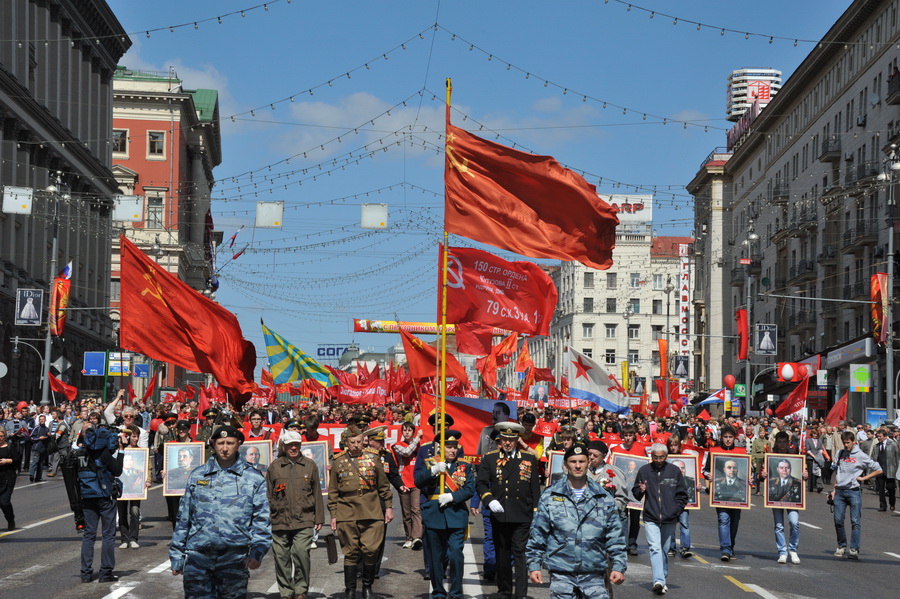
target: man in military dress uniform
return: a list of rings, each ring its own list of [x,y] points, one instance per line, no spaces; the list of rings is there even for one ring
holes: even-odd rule
[[[203,425],[197,433],[196,440],[206,443],[212,436],[213,431],[217,426],[221,424],[220,419],[221,413],[219,409],[214,407],[210,407],[201,414],[205,419]]]
[[[367,438],[369,448],[377,452],[381,461],[384,472],[392,486],[400,493],[403,482],[400,476],[398,466],[392,453],[385,448],[386,432],[387,426],[383,425],[367,429],[364,434]],[[376,565],[380,570],[387,536],[386,533],[383,537],[376,560]],[[376,571],[376,578],[379,577],[378,571]]]
[[[445,563],[449,563],[449,596],[441,576],[433,576],[431,599],[462,599],[463,549],[468,521],[467,501],[475,494],[475,476],[471,465],[464,460],[458,459],[460,432],[455,430],[445,430],[444,460],[438,455],[416,463],[414,479],[426,500],[422,507],[422,518],[429,545],[432,572],[443,572]],[[444,479],[443,489],[440,482],[442,474]]]
[[[179,508],[178,517],[169,547],[172,575],[183,574],[185,599],[215,597],[219,599],[237,599],[246,597],[249,571],[257,569],[272,543],[269,508],[265,477],[240,458],[238,450],[244,435],[235,427],[223,426],[217,429],[211,443],[215,455],[191,473],[186,491]]]
[[[443,421],[445,429],[453,426],[454,420],[451,415],[444,413],[442,418],[438,418],[437,413],[432,413],[429,417],[427,422],[434,432],[434,439],[429,443],[424,443],[420,446],[416,456],[416,463],[440,454],[439,445],[441,422]],[[422,548],[425,572],[424,579],[429,580],[431,575],[430,549],[427,537],[423,537]],[[424,494],[420,494],[420,511],[428,500]],[[461,446],[458,450],[458,457],[463,457],[464,452]]]
[[[393,493],[377,452],[364,446],[366,438],[359,426],[351,425],[346,428],[342,437],[343,444],[346,449],[335,457],[330,471],[328,508],[331,515],[331,528],[336,532],[344,554],[345,599],[355,599],[359,566],[362,561],[363,573],[363,599],[372,597],[372,585],[379,566],[376,562],[378,551],[385,533],[385,525],[393,519],[392,499]]]
[[[540,474],[537,457],[518,449],[518,440],[524,429],[520,424],[507,422],[494,425],[498,432],[499,449],[484,455],[478,469],[476,489],[482,503],[488,506],[491,512],[491,523],[496,556],[497,580],[500,599],[525,598],[527,594],[528,576],[525,560],[525,551],[531,522],[540,497]],[[510,556],[514,556],[515,566],[515,584],[513,584],[513,569]]]

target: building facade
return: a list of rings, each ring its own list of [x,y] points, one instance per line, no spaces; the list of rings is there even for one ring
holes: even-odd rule
[[[745,112],[755,103],[759,103],[760,109],[767,105],[781,89],[781,71],[768,68],[743,68],[734,71],[728,76],[726,98],[726,111],[727,119],[731,121],[738,121]]]
[[[113,169],[122,194],[137,197],[139,219],[131,221],[116,221],[115,225],[125,236],[158,261],[160,265],[199,292],[214,297],[213,256],[216,237],[213,231],[210,194],[215,182],[213,170],[222,160],[218,97],[216,90],[184,88],[173,68],[167,74],[132,70],[119,66],[113,78],[113,99],[112,151]],[[111,302],[116,316],[119,303],[119,243],[116,239],[112,244]],[[178,387],[188,382],[198,382],[204,376],[187,374],[180,368],[169,366],[160,385]]]
[[[638,394],[660,374],[659,339],[668,339],[671,354],[677,351],[679,335],[691,333],[690,312],[684,320],[682,308],[690,306],[688,292],[683,303],[680,292],[682,254],[692,243],[692,238],[654,236],[652,226],[652,196],[621,195],[603,199],[619,207],[620,224],[617,229],[612,268],[605,270],[596,270],[575,262],[562,262],[557,270],[551,273],[558,290],[559,298],[549,337],[538,337],[531,341],[529,349],[537,367],[551,367],[558,378],[566,375],[568,365],[563,354],[567,347],[572,347],[606,366],[620,381],[624,378],[622,364],[627,361],[632,393]],[[690,276],[686,280],[690,290]]]
[[[40,399],[39,383],[42,379],[46,313],[42,315],[41,326],[14,326],[13,316],[18,289],[39,289],[45,292],[44,308],[49,306],[50,283],[57,272],[50,272],[52,260],[60,271],[68,262],[73,262],[70,308],[64,336],[54,340],[51,363],[61,355],[77,366],[60,375],[63,379],[87,391],[103,384],[96,377],[86,378],[79,373],[83,352],[114,348],[114,329],[109,314],[110,243],[114,233],[110,215],[117,184],[111,170],[112,78],[117,63],[132,43],[109,7],[103,0],[11,0],[4,2],[0,30],[0,184],[33,190],[31,209],[20,213],[0,211],[0,359],[11,371],[0,380],[0,399]],[[19,346],[20,357],[12,359],[13,339],[17,336],[37,349]],[[55,237],[57,252],[52,256]]]
[[[750,377],[735,359],[736,347],[731,339],[720,353],[709,347],[703,359],[711,372],[719,360],[723,372],[736,374],[740,381],[757,379],[766,385],[756,396],[756,406],[768,395],[784,396],[794,385],[780,385],[769,376],[776,362],[808,362],[815,368],[827,369],[832,397],[849,387],[850,364],[870,364],[875,380],[872,392],[851,394],[851,412],[858,420],[864,416],[863,408],[885,406],[885,351],[873,344],[869,277],[887,271],[896,193],[891,184],[889,157],[900,141],[899,3],[886,0],[855,0],[803,62],[768,106],[756,117],[731,154],[712,154],[689,187],[695,198],[697,231],[707,231],[698,241],[698,274],[703,295],[696,303],[725,334],[736,335],[733,311],[741,306],[750,309]],[[757,345],[755,324],[777,325],[777,349]],[[823,393],[814,393],[808,407],[822,414],[831,405]],[[711,303],[715,294],[722,294],[722,321]]]

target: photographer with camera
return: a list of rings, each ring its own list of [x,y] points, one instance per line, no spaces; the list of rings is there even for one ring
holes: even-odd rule
[[[81,582],[86,583],[93,581],[93,568],[94,548],[98,527],[102,521],[102,535],[101,564],[98,581],[102,583],[118,581],[118,577],[112,574],[115,564],[116,519],[117,513],[116,500],[121,493],[121,487],[116,478],[123,472],[123,456],[118,450],[118,434],[105,426],[98,426],[91,422],[85,423],[82,433],[84,444],[76,450],[78,486],[85,523],[81,550]]]

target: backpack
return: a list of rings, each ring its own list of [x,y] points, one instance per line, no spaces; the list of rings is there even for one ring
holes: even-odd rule
[[[116,441],[115,435],[111,435],[107,429],[102,427],[98,429],[90,428],[84,436],[86,446],[78,448],[74,453],[77,464],[77,471],[80,495],[84,499],[110,498],[115,499],[121,496],[122,488],[121,482],[114,478],[111,471],[102,464],[101,457],[103,450],[113,450]]]

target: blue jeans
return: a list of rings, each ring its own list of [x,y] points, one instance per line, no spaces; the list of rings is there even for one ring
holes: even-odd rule
[[[846,508],[850,506],[851,535],[849,548],[859,550],[861,539],[861,491],[858,487],[857,489],[847,490],[835,489],[834,494],[834,523],[839,547],[846,547],[847,543],[845,527],[844,523],[845,519]]]
[[[83,535],[81,553],[81,579],[91,579],[93,574],[94,546],[98,529],[98,525],[102,525],[101,566],[99,572],[101,577],[112,575],[115,564],[115,543],[117,510],[116,501],[112,499],[83,499],[83,506],[85,524]]]
[[[776,509],[773,509],[773,516],[775,525],[774,529],[776,545],[779,555],[786,555],[788,551],[797,552],[799,544],[800,533],[799,518],[799,511],[788,509]],[[789,544],[786,546],[784,530],[785,512],[786,510],[790,529]]]
[[[653,583],[657,582],[666,583],[668,571],[668,560],[667,553],[669,549],[674,547],[676,523],[662,524],[644,520],[644,532],[649,546]]]
[[[732,508],[716,508],[718,523],[718,532],[720,544],[720,550],[730,556],[733,556],[737,533],[741,515],[741,510]]]
[[[689,520],[689,513],[687,510],[683,510],[679,518],[678,524],[680,525],[680,533],[681,549],[689,549],[691,546],[691,538]]]

